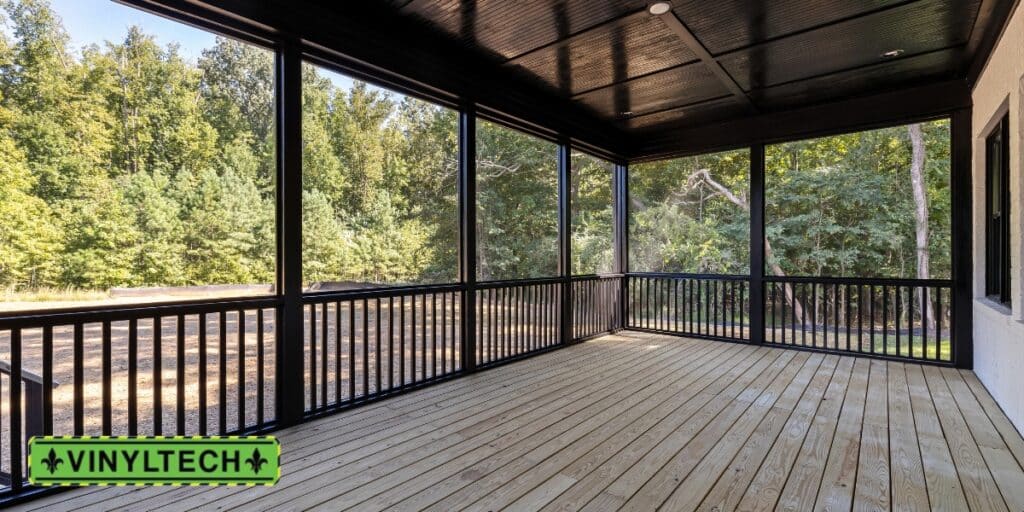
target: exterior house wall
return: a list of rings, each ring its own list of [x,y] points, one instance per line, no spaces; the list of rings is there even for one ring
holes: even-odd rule
[[[1021,235],[1024,230],[1024,102],[1024,8],[1017,8],[1000,39],[972,93],[973,105],[973,233],[974,299],[973,304],[974,370],[1020,432],[1024,432],[1024,285],[1024,242]],[[985,298],[985,139],[994,124],[1009,111],[1011,140],[1010,150],[1011,234],[1011,292],[1012,310]]]

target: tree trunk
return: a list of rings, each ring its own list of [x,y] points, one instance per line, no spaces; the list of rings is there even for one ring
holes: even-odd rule
[[[915,207],[915,222],[917,273],[917,279],[930,279],[930,256],[928,244],[929,234],[929,218],[925,179],[925,147],[920,124],[910,124],[908,130],[912,147],[911,177]],[[932,306],[927,287],[922,287],[918,292],[918,302],[921,306],[921,312],[922,318],[927,318],[927,322],[922,325],[926,333],[932,329],[935,321]]]

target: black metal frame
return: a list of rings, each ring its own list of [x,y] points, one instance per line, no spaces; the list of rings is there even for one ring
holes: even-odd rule
[[[11,375],[23,375],[21,347],[15,340],[19,328],[43,328],[45,338],[55,325],[130,321],[133,327],[138,319],[189,315],[224,314],[237,311],[273,309],[277,312],[276,419],[260,422],[259,431],[273,430],[493,366],[511,362],[628,327],[630,278],[703,279],[749,282],[749,303],[750,343],[764,343],[766,283],[778,281],[764,275],[764,144],[944,117],[952,119],[953,278],[929,284],[949,287],[957,367],[972,367],[971,256],[971,125],[970,92],[962,82],[943,83],[780,113],[767,114],[673,135],[686,141],[651,140],[629,145],[633,158],[623,158],[621,148],[601,148],[575,138],[573,133],[525,121],[479,104],[473,97],[458,98],[438,89],[396,76],[280,29],[258,25],[181,0],[123,0],[128,3],[180,21],[272,48],[276,52],[278,165],[277,176],[277,296],[210,301],[187,301],[135,307],[95,308],[0,315],[0,329],[12,329]],[[301,186],[302,182],[301,117],[301,65],[305,59],[459,110],[459,282],[432,286],[386,288],[353,292],[303,294],[301,271]],[[750,198],[751,272],[746,276],[629,273],[628,204],[628,164],[633,162],[743,147],[751,150]],[[308,411],[304,410],[305,384],[301,370],[304,364],[305,306],[337,301],[376,300],[438,292],[458,295],[460,314],[458,321],[461,369],[410,385]],[[476,119],[489,119],[558,143],[559,205],[559,273],[549,278],[478,283],[476,261]],[[612,161],[615,274],[573,277],[571,270],[570,160],[574,148]],[[522,298],[509,290],[546,286],[558,290],[554,297],[558,343],[519,352],[478,365],[478,294],[498,290],[512,306]],[[575,288],[589,282],[617,280],[616,299],[601,304],[603,316],[594,322],[597,327],[574,337],[574,314],[591,306]],[[21,378],[11,378],[11,439],[21,437]],[[28,498],[41,490],[24,488],[20,481],[0,501],[0,505]],[[11,449],[12,467],[20,474],[21,446],[15,442]],[[44,385],[44,425],[51,417],[52,396]],[[831,282],[829,278],[797,277],[790,281]],[[684,335],[736,341],[735,338],[690,333]],[[76,380],[81,380],[82,362],[75,362]],[[44,343],[44,354],[52,354],[52,344]],[[81,331],[75,333],[76,348],[81,346]],[[655,329],[651,332],[679,334],[671,330]],[[104,430],[111,423],[104,412]],[[81,411],[76,412],[76,425],[81,423]],[[44,367],[44,379],[53,377]]]

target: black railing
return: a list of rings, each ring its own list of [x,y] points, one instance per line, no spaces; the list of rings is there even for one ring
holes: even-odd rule
[[[461,370],[460,347],[460,299],[463,292],[459,284],[405,288],[305,295],[304,350],[305,409],[308,415],[342,407],[454,375]]]
[[[277,346],[275,323],[279,301],[275,297],[121,307],[95,308],[43,313],[19,313],[0,318],[0,358],[5,363],[0,388],[7,392],[1,401],[0,470],[8,479],[8,492],[18,492],[24,487],[26,447],[30,435],[203,435],[266,431],[275,421],[273,362]]]
[[[750,278],[742,275],[644,274],[584,276],[476,283],[471,300],[463,300],[468,288],[465,284],[311,293],[302,296],[302,336],[290,341],[279,335],[283,298],[271,297],[7,314],[0,318],[0,480],[7,498],[24,490],[26,443],[31,435],[193,435],[261,432],[277,427],[278,376],[277,357],[293,341],[303,346],[304,416],[314,417],[463,374],[467,369],[484,368],[624,328],[685,336],[737,341],[761,342],[750,330]],[[764,343],[773,345],[919,362],[955,364],[957,352],[952,333],[951,281],[943,280],[848,279],[768,276],[764,281]],[[463,328],[462,304],[473,305],[476,322]],[[563,336],[562,311],[570,315],[571,336]],[[562,309],[562,293],[569,292],[568,309]]]
[[[561,296],[560,292],[561,278],[546,278],[515,281],[500,281],[479,283],[476,295],[476,365],[485,365],[497,363],[556,347],[561,345],[559,329]]]
[[[767,277],[765,283],[765,343],[860,354],[906,360],[952,363],[956,360],[955,346],[951,324],[951,280],[833,278],[813,277]]]
[[[630,273],[627,278],[627,303],[629,307],[626,328],[706,338],[734,340],[749,340],[749,288],[747,276],[690,274]]]
[[[621,292],[623,275],[601,275],[599,276],[576,276],[572,278],[572,314],[573,340],[583,340],[611,332],[621,328],[622,322],[621,315],[622,311]]]

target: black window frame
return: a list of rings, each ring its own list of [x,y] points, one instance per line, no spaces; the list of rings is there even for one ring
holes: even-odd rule
[[[1010,144],[1009,115],[1007,112],[985,138],[985,276],[985,295],[992,300],[1008,306],[1011,304],[1010,227],[1011,223],[1010,184]]]

